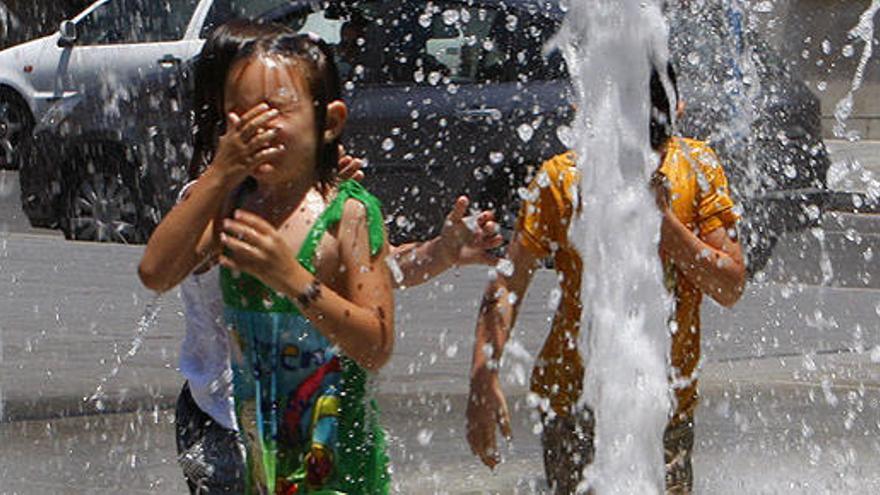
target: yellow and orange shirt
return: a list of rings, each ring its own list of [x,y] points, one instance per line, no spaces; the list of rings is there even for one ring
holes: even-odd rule
[[[577,347],[581,312],[580,291],[582,264],[580,256],[568,239],[568,232],[578,191],[579,178],[573,153],[565,153],[546,161],[530,184],[517,221],[517,240],[537,257],[553,257],[555,269],[560,273],[562,295],[550,332],[538,357],[531,379],[531,391],[549,400],[556,414],[567,415],[580,396],[584,371],[582,359]],[[713,150],[705,143],[693,139],[674,138],[669,141],[660,171],[669,181],[671,210],[682,223],[703,236],[718,228],[731,228],[738,219],[729,193],[726,176]],[[691,380],[700,356],[700,306],[703,294],[674,267],[668,267],[674,293],[676,330],[672,337],[670,357],[675,380],[686,384],[676,389],[677,403],[675,419],[691,416],[696,405],[696,380]]]

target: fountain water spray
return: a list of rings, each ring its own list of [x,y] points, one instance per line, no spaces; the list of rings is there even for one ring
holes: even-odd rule
[[[845,97],[837,103],[834,114],[836,122],[833,130],[835,137],[855,140],[859,137],[856,133],[846,132],[846,122],[852,114],[854,102],[854,93],[860,89],[863,81],[866,67],[873,53],[874,27],[874,18],[880,9],[880,0],[873,0],[871,5],[860,17],[859,23],[848,33],[850,39],[861,41],[864,46],[850,89]]]
[[[108,374],[101,378],[95,392],[88,397],[84,397],[84,402],[94,402],[98,411],[102,411],[106,408],[104,401],[106,398],[105,385],[118,375],[123,365],[129,360],[134,357],[143,345],[145,337],[148,331],[156,325],[161,309],[161,295],[156,295],[153,300],[148,303],[138,321],[134,337],[127,352],[123,355],[117,354],[114,365]]]
[[[665,80],[668,32],[659,4],[643,0],[581,0],[572,3],[557,41],[565,54],[579,102],[576,124],[578,165],[581,174],[580,215],[569,231],[584,260],[582,338],[586,361],[585,388],[581,406],[592,408],[596,417],[595,462],[587,468],[579,492],[591,490],[597,494],[658,494],[664,492],[663,434],[671,405],[667,369],[669,346],[667,327],[672,301],[663,287],[662,268],[657,251],[660,216],[648,183],[659,162],[649,145],[649,78],[652,64]],[[663,83],[671,95],[669,80]]]

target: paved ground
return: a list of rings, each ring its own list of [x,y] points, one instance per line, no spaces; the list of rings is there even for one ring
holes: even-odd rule
[[[0,393],[4,420],[0,425],[0,494],[182,493],[184,489],[175,462],[172,418],[168,412],[181,382],[174,367],[181,333],[180,304],[173,295],[163,299],[157,323],[138,333],[138,321],[153,298],[139,287],[133,271],[142,248],[66,242],[55,232],[30,229],[16,209],[14,173],[0,175],[0,266]],[[753,284],[734,311],[704,304],[704,365],[701,377],[703,400],[698,417],[696,467],[699,493],[877,493],[880,487],[875,461],[880,453],[878,413],[880,406],[880,296],[872,272],[848,269],[861,259],[866,270],[874,265],[865,255],[877,235],[873,218],[862,216],[829,221],[825,252],[835,272],[829,287],[815,286],[822,249],[815,236],[784,238],[763,280]],[[515,441],[505,451],[506,463],[493,475],[473,462],[462,436],[464,397],[476,306],[487,273],[482,268],[445,275],[432,284],[398,294],[398,341],[394,358],[382,374],[380,401],[391,440],[398,493],[539,493],[543,487],[536,421],[523,398],[531,359],[524,355],[505,362],[503,375],[514,411]],[[515,337],[527,354],[535,355],[551,314],[548,302],[555,281],[551,272],[540,273],[526,299]],[[843,145],[836,154],[848,153],[867,163],[876,155],[870,147]],[[99,415],[96,401],[85,401],[101,384],[106,395]],[[140,334],[143,343],[133,358],[124,357]]]

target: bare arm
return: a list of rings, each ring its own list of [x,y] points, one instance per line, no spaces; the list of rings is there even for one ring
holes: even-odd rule
[[[486,286],[476,327],[470,382],[470,392],[467,409],[467,438],[473,453],[479,457],[483,463],[492,468],[500,461],[497,454],[495,429],[497,424],[506,437],[510,437],[509,415],[498,377],[498,368],[510,331],[514,326],[519,308],[538,264],[538,260],[515,236],[508,251],[508,258],[514,265],[513,274],[508,277],[501,274]]]
[[[162,221],[150,237],[138,270],[141,281],[147,288],[159,292],[164,292],[174,287],[215,251],[216,244],[213,232],[213,222],[231,190],[227,181],[213,170],[209,169],[193,186],[186,199],[174,207]]]
[[[247,176],[252,169],[280,152],[279,148],[269,146],[276,133],[272,130],[258,133],[278,112],[261,103],[240,117],[234,114],[229,114],[226,134],[221,137],[216,157],[206,171],[193,186],[186,199],[171,210],[152,234],[138,268],[139,277],[146,287],[159,292],[163,292],[175,286],[216,250],[218,243],[213,231],[213,220],[219,215],[228,196]]]
[[[454,266],[472,264],[494,264],[498,259],[489,252],[503,242],[491,212],[485,211],[471,219],[465,218],[469,201],[466,196],[461,196],[457,200],[452,210],[447,217],[439,235],[429,241],[406,244],[392,248],[391,255],[401,270],[394,282],[397,289],[419,285],[433,278]],[[469,225],[473,221],[476,231]]]
[[[668,207],[662,210],[661,241],[661,254],[672,260],[686,278],[721,305],[729,307],[736,303],[741,296],[744,288],[746,271],[740,244],[737,238],[729,234],[725,228],[718,228],[699,237],[676,218]]]
[[[393,349],[394,333],[394,308],[390,274],[384,259],[388,252],[387,242],[378,256],[370,256],[366,212],[360,203],[351,200],[346,203],[339,235],[341,262],[345,269],[347,298],[324,285],[298,263],[290,248],[275,228],[257,215],[241,210],[235,211],[235,218],[224,220],[224,233],[221,238],[224,247],[229,251],[220,257],[221,264],[228,268],[249,273],[295,302],[306,317],[335,345],[365,369],[377,370],[387,362]]]

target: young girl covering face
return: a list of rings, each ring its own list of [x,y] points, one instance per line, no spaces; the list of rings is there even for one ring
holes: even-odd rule
[[[219,255],[226,320],[230,330],[236,416],[247,447],[248,489],[252,493],[384,493],[388,491],[387,460],[373,402],[369,399],[367,370],[377,370],[389,359],[393,345],[393,303],[390,273],[384,260],[388,250],[378,201],[353,180],[334,186],[338,141],[348,112],[340,99],[337,71],[324,43],[276,29],[274,34],[258,38],[233,57],[226,73],[221,106],[227,116],[225,132],[212,150],[210,164],[189,193],[189,197],[169,214],[150,239],[150,245],[177,241],[179,255],[161,265],[162,281],[155,286],[175,285],[205,259]],[[149,274],[149,249],[141,270]]]

